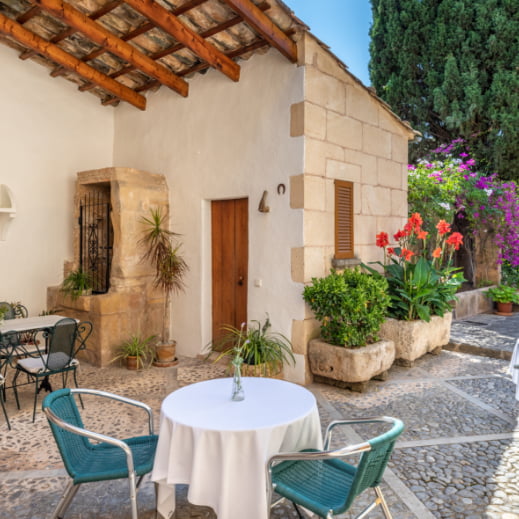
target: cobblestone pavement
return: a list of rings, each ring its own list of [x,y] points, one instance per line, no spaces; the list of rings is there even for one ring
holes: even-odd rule
[[[321,384],[308,386],[317,398],[323,427],[332,419],[370,416],[381,414],[396,416],[404,421],[406,428],[397,444],[381,487],[395,519],[519,519],[519,404],[514,400],[515,388],[508,374],[508,360],[443,350],[439,356],[428,355],[418,360],[412,368],[393,366],[386,381],[372,381],[363,394]],[[13,429],[9,432],[2,419],[0,423],[0,518],[39,519],[49,517],[68,478],[65,473],[47,424],[41,411],[37,412],[36,423],[32,423],[32,385],[22,389],[22,409],[17,411],[9,390],[7,406]],[[135,373],[116,367],[97,369],[83,362],[79,376],[80,386],[103,389],[141,400],[152,406],[157,423],[161,400],[177,387],[210,378],[225,376],[223,367],[195,359],[181,358],[178,366],[171,368],[153,368]],[[125,519],[130,517],[126,481],[83,485],[66,514],[66,519]],[[84,411],[86,426],[113,435],[126,436],[143,432],[135,410],[123,410],[116,404],[103,408],[90,404],[87,396]],[[176,519],[216,519],[212,509],[187,503],[187,486],[178,486]],[[155,518],[153,484],[148,477],[143,484],[138,496],[140,519]],[[336,438],[352,441],[375,432],[371,429],[348,429]],[[298,517],[290,505],[280,505],[273,510],[272,517],[277,519]],[[367,501],[363,497],[343,519],[354,517]],[[382,513],[378,510],[369,515],[370,519],[382,519]]]

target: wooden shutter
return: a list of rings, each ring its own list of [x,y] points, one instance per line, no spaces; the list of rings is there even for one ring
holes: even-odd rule
[[[354,254],[353,197],[353,183],[347,181],[335,180],[335,258],[340,259],[346,259],[353,258]]]

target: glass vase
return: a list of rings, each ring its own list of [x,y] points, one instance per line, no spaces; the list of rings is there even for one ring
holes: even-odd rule
[[[231,399],[234,401],[241,401],[245,398],[241,376],[241,366],[243,359],[237,356],[233,359],[232,363],[234,367],[234,372],[232,384],[232,392]]]

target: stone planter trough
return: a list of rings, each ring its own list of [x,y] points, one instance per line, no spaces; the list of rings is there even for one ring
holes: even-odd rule
[[[384,340],[359,348],[348,348],[327,343],[318,338],[309,342],[308,354],[311,371],[316,381],[328,383],[361,392],[366,388],[369,381],[373,378],[383,380],[387,379],[387,372],[395,360],[395,346],[392,340]]]
[[[438,354],[441,352],[443,346],[449,342],[452,319],[452,312],[447,312],[443,317],[437,316],[433,316],[429,322],[420,320],[410,321],[405,321],[388,318],[381,326],[379,336],[385,339],[394,341],[396,350],[395,361],[397,364],[409,367],[413,366],[415,360],[421,357],[427,353]]]

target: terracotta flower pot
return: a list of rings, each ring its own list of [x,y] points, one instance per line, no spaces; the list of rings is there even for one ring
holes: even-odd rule
[[[170,343],[164,344],[160,344],[155,346],[155,359],[153,365],[157,367],[167,367],[175,365],[179,362],[176,358],[176,341],[170,341]]]
[[[138,368],[138,358],[135,356],[130,356],[126,357],[126,366],[128,370],[137,370]]]
[[[502,302],[496,302],[496,305],[497,309],[496,314],[501,315],[509,316],[512,315],[513,303],[511,302],[504,303]]]

